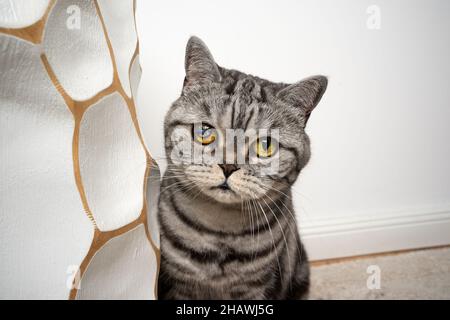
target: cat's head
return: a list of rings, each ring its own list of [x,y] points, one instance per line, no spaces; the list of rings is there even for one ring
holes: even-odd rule
[[[310,159],[310,146],[309,139],[305,132],[305,126],[312,111],[319,102],[327,87],[327,79],[322,76],[314,76],[293,84],[275,83],[252,76],[238,71],[225,69],[217,65],[205,44],[198,38],[192,37],[187,44],[185,65],[186,75],[181,97],[175,101],[165,119],[165,129],[166,153],[169,165],[167,174],[179,177],[187,190],[195,190],[221,203],[239,203],[246,200],[275,196],[293,184],[301,170]]]

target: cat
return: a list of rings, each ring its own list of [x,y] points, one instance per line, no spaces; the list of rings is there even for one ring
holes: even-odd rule
[[[164,122],[165,144],[168,166],[163,178],[158,207],[158,218],[161,234],[161,258],[158,293],[160,299],[300,299],[307,298],[309,286],[309,266],[306,253],[300,239],[293,209],[291,187],[310,158],[310,141],[304,130],[311,112],[319,102],[327,87],[327,78],[323,76],[314,76],[293,84],[274,83],[239,71],[222,68],[215,61],[206,45],[198,37],[191,37],[187,43],[185,63],[186,74],[181,95],[170,107]],[[227,159],[224,163],[211,161],[206,163],[175,161],[174,156],[178,151],[176,132],[198,148],[207,149],[216,144],[215,152],[229,147],[223,143],[225,131],[230,129],[239,129],[243,132],[264,129],[278,131],[278,141],[269,134],[261,135],[254,141],[246,141],[238,146],[246,152],[256,154],[256,162],[238,163],[234,145],[231,149],[232,161],[227,160],[230,150],[225,150]],[[266,165],[276,161],[278,170],[263,172]]]

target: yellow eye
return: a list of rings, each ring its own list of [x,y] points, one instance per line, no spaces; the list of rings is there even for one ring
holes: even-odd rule
[[[203,145],[208,145],[212,143],[216,140],[217,136],[217,133],[215,129],[209,125],[203,124],[202,126],[198,128],[194,127],[194,140],[199,143]]]
[[[276,146],[275,145],[270,137],[265,137],[258,140],[256,144],[256,153],[258,157],[263,158],[268,158],[275,154],[276,150]]]

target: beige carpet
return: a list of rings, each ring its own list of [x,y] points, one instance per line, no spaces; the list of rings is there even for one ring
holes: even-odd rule
[[[450,299],[450,248],[441,248],[439,249],[430,249],[405,253],[400,253],[377,256],[371,256],[331,263],[319,263],[311,267],[311,284],[310,299]],[[372,289],[368,288],[367,281],[370,276],[367,272],[368,266],[374,266],[372,270],[379,271],[380,289],[373,288],[377,283],[377,278],[369,283]]]

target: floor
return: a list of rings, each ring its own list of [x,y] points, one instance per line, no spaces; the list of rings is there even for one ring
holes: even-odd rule
[[[450,299],[450,247],[445,248],[430,249],[408,252],[348,259],[336,262],[320,262],[312,263],[311,272],[311,284],[310,299]]]

